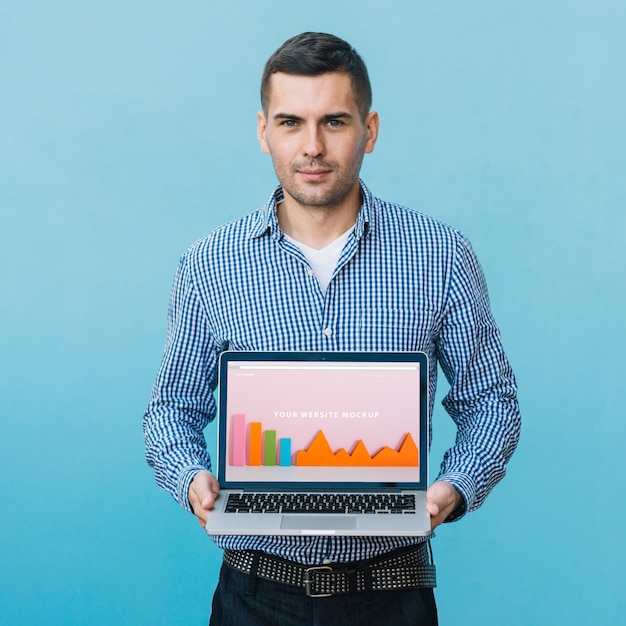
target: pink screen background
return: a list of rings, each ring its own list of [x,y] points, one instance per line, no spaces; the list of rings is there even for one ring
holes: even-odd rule
[[[404,482],[418,481],[418,468],[371,468],[335,467],[331,468],[275,467],[232,467],[232,415],[244,413],[246,422],[261,422],[263,430],[276,430],[278,438],[291,438],[292,461],[296,451],[306,449],[322,429],[332,449],[344,448],[350,453],[360,438],[372,456],[385,445],[397,449],[408,432],[419,447],[420,441],[420,377],[418,365],[403,363],[384,365],[400,369],[359,369],[346,369],[345,364],[327,363],[323,369],[305,369],[303,363],[290,364],[297,369],[275,369],[284,364],[277,362],[267,363],[268,369],[241,369],[247,365],[260,365],[256,363],[235,362],[229,364],[227,398],[226,480],[231,481],[246,480],[253,481],[276,480],[315,481],[328,480]],[[361,362],[354,367],[365,367]]]

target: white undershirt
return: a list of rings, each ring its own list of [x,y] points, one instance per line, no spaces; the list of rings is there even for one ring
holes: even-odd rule
[[[286,239],[288,240],[301,250],[309,263],[318,281],[323,292],[325,292],[349,236],[353,231],[353,226],[350,229],[322,249],[316,249],[293,239],[285,234]]]

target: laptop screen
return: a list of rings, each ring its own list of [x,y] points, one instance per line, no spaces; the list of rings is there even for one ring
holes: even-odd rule
[[[422,353],[258,353],[226,352],[221,356],[219,407],[220,428],[219,445],[219,476],[222,486],[229,487],[248,485],[293,488],[314,484],[327,485],[340,483],[346,486],[393,484],[399,486],[424,487],[427,481],[426,358]]]

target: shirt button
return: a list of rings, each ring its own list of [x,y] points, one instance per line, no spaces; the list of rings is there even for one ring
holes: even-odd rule
[[[309,276],[309,277],[313,277],[314,275],[314,271],[312,269],[308,269],[307,272]]]
[[[323,332],[325,336],[329,337],[331,336],[333,331],[332,330],[331,328],[325,328]]]

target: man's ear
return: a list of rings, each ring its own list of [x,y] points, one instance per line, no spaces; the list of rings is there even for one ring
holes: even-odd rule
[[[366,139],[364,151],[366,153],[371,153],[373,150],[378,137],[379,127],[379,117],[377,112],[371,111],[365,119],[366,135]]]
[[[261,111],[257,113],[257,135],[260,146],[262,151],[267,154],[270,154],[269,146],[266,137],[267,123],[265,114]]]

